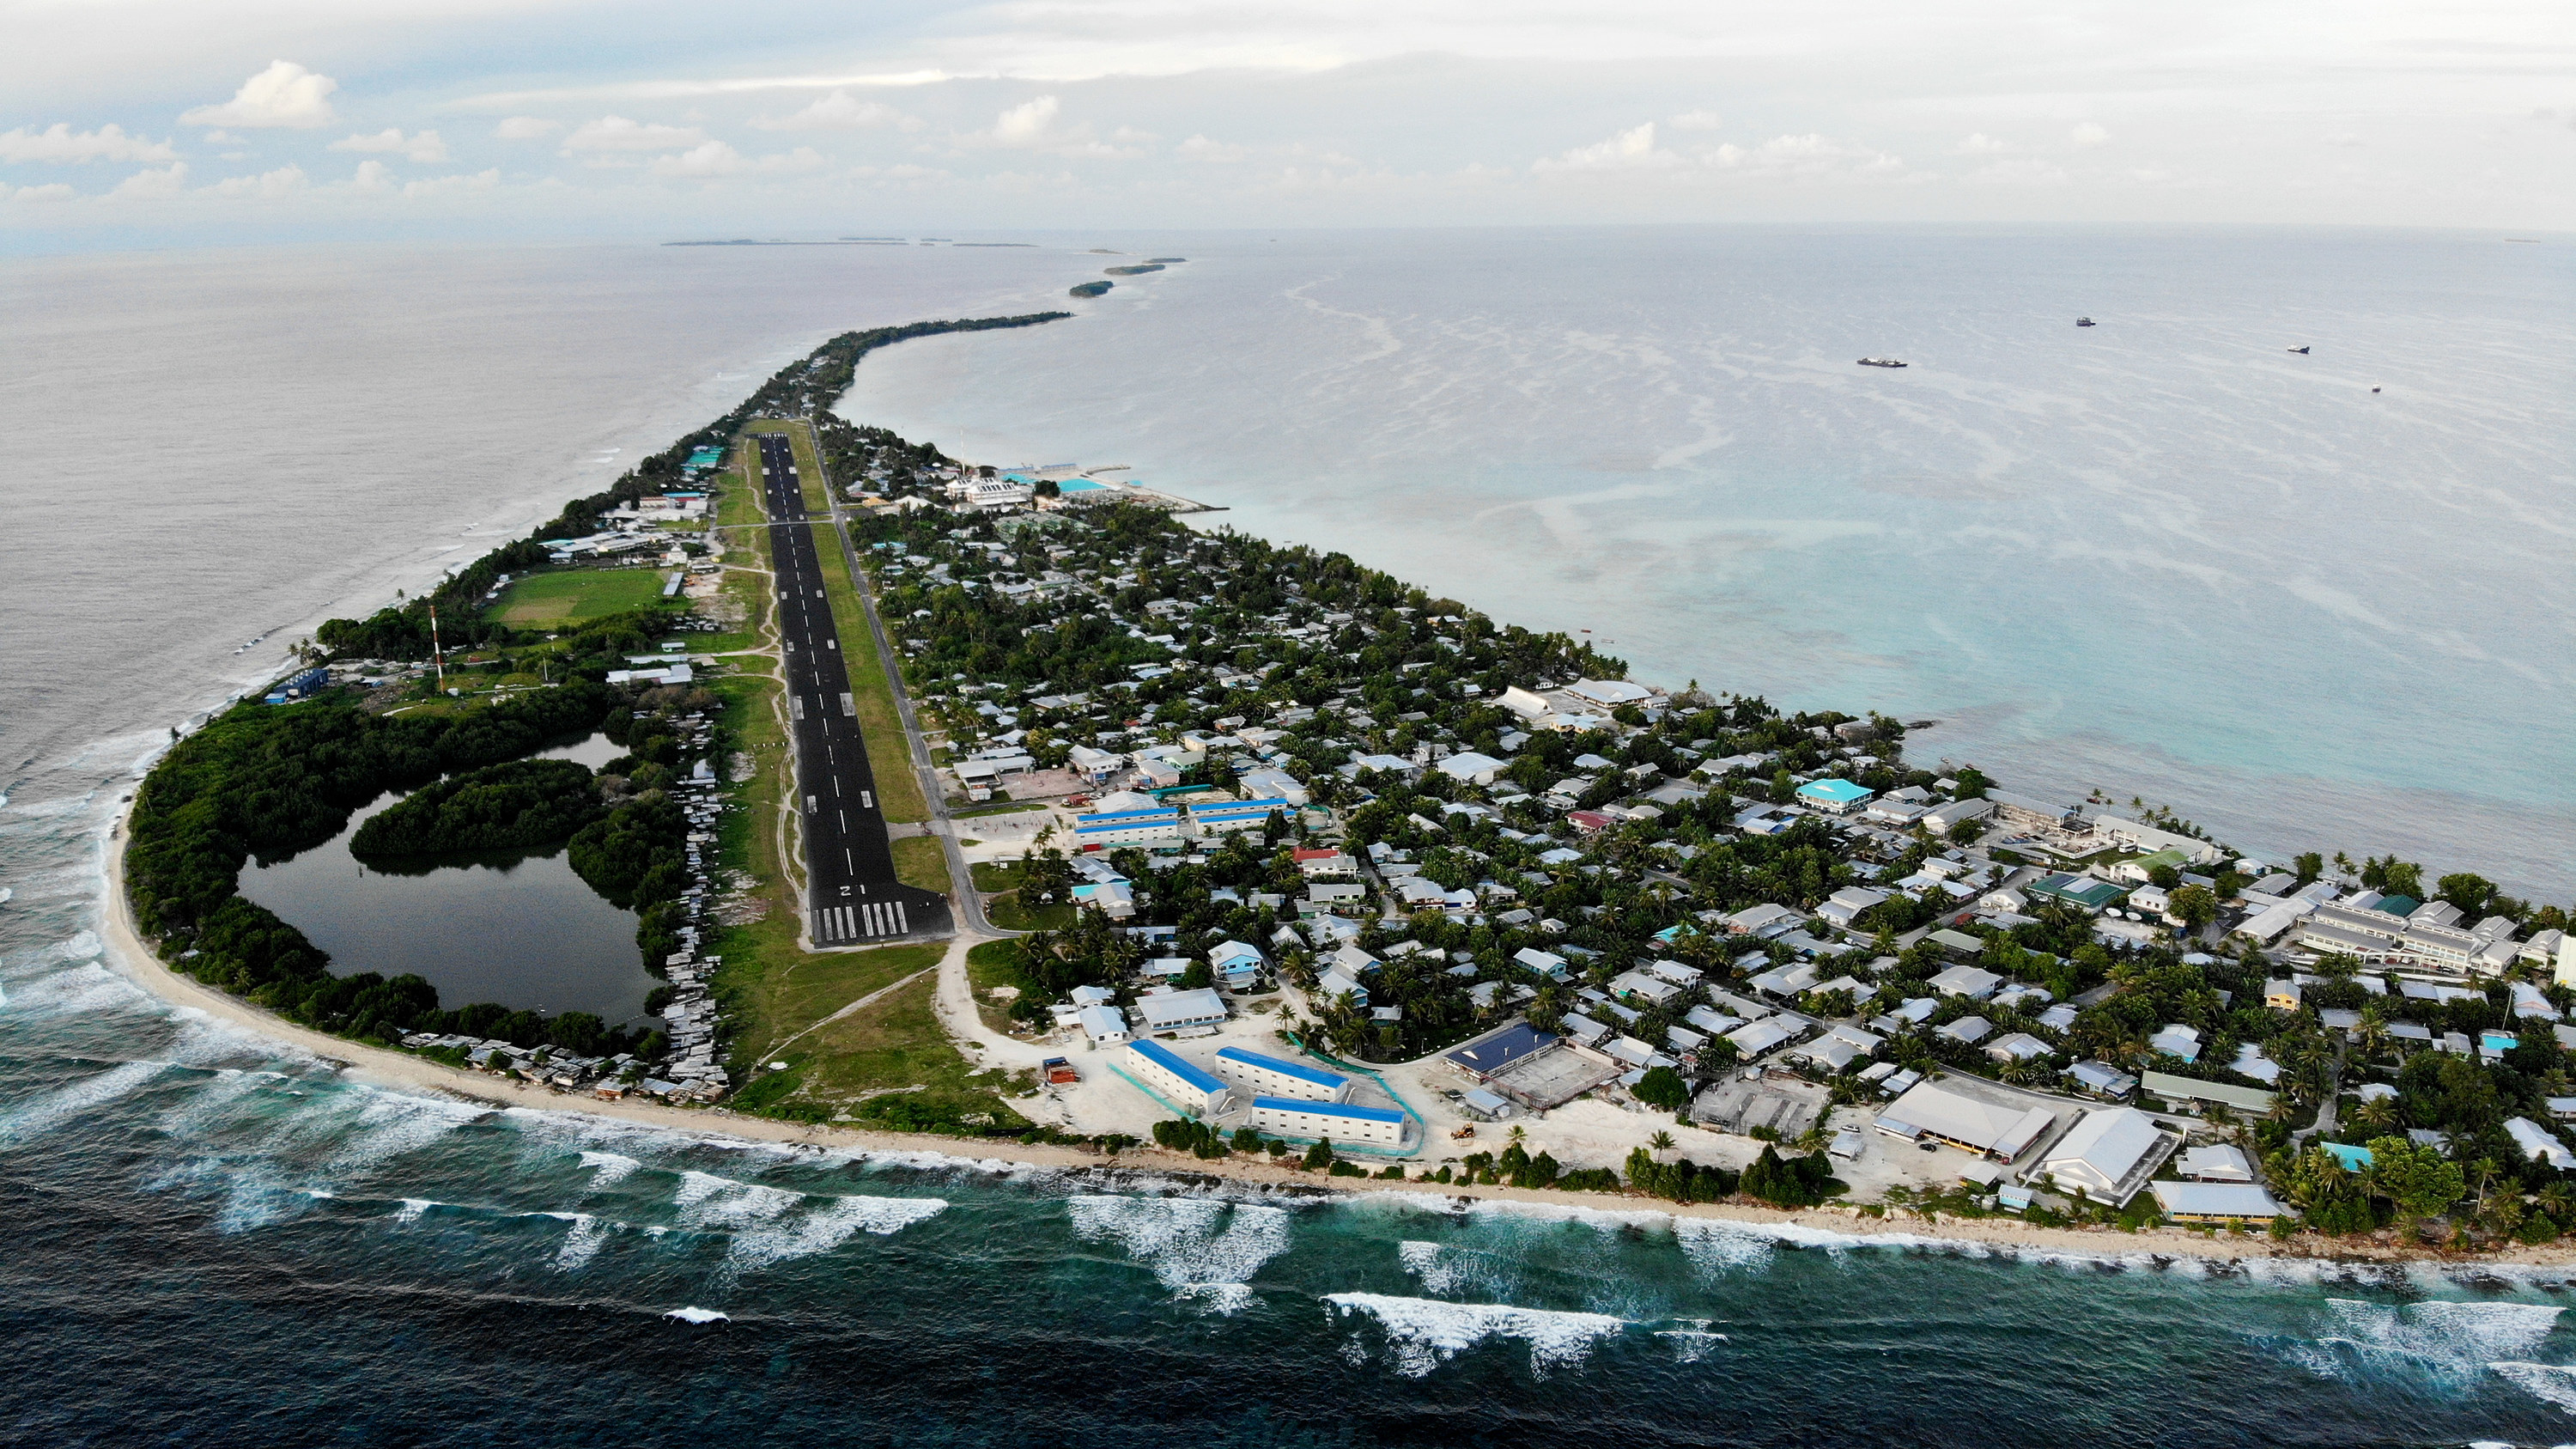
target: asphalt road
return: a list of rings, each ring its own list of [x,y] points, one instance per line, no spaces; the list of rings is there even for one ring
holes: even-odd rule
[[[809,883],[809,937],[820,946],[949,934],[953,929],[947,896],[899,882],[813,537],[787,437],[758,434],[784,645],[791,729],[797,752],[796,789],[801,797]]]

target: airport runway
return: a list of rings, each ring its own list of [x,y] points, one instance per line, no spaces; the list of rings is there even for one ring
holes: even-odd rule
[[[843,945],[898,938],[947,935],[954,929],[946,895],[902,884],[898,880],[814,539],[803,504],[790,442],[779,434],[757,434],[776,574],[792,733],[795,741],[809,880],[809,935],[817,945]]]

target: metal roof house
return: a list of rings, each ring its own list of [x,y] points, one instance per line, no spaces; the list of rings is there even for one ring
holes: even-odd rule
[[[2263,1187],[2248,1183],[2156,1181],[2150,1187],[2166,1217],[2181,1222],[2265,1221],[2283,1215],[2285,1210]]]
[[[2148,1114],[2133,1108],[2121,1107],[2089,1112],[2039,1161],[2037,1172],[2052,1179],[2061,1190],[2080,1190],[2090,1200],[2123,1206],[2138,1192],[2181,1139],[2161,1129]]]
[[[1223,997],[1211,987],[1194,990],[1150,992],[1136,999],[1136,1009],[1144,1019],[1146,1032],[1155,1033],[1216,1025],[1226,1020],[1228,1014]]]
[[[1943,1082],[1923,1082],[1910,1088],[1873,1122],[1878,1131],[1907,1140],[1931,1138],[2008,1164],[2032,1147],[2054,1125],[2054,1114],[2037,1107],[2019,1111],[1966,1095]]]
[[[1849,814],[1865,805],[1875,795],[1874,791],[1849,781],[1838,779],[1820,779],[1798,786],[1795,792],[1799,804],[1837,815]]]

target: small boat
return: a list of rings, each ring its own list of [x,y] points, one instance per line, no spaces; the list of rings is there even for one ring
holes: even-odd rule
[[[2310,352],[2310,348],[2307,344],[2302,346],[2286,349],[2287,352],[2299,355],[2306,355]]]
[[[2080,316],[2076,321],[2074,325],[2078,327],[2092,327],[2097,324],[2088,316]]]
[[[1858,365],[1885,368],[1903,368],[1909,365],[1905,361],[1889,358],[1881,358],[1865,357],[1858,360]]]

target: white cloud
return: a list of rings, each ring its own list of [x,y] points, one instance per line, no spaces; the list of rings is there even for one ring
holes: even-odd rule
[[[12,202],[35,204],[68,201],[76,198],[78,194],[75,188],[68,184],[58,182],[41,185],[20,187],[12,191],[0,188]]]
[[[308,182],[307,174],[297,165],[291,163],[286,166],[255,175],[226,178],[209,189],[221,196],[267,200],[278,199],[304,188]]]
[[[1215,142],[1202,134],[1194,134],[1175,148],[1175,153],[1185,159],[1215,163],[1235,163],[1246,159],[1247,152],[1243,146]]]
[[[676,127],[658,123],[645,123],[613,115],[580,125],[566,140],[563,149],[566,154],[587,151],[664,151],[700,145],[708,139],[703,130],[695,127]]]
[[[331,124],[337,119],[328,97],[339,88],[337,81],[290,61],[278,60],[244,83],[229,102],[192,109],[180,117],[182,124],[254,128],[313,128]]]
[[[2055,164],[2037,157],[2013,157],[1995,161],[1966,174],[1966,180],[1980,184],[2026,186],[2054,186],[2067,184],[2069,178],[2068,173]]]
[[[398,129],[388,129],[373,135],[354,135],[330,144],[329,150],[368,153],[394,153],[418,164],[435,164],[449,159],[448,149],[436,130],[424,130],[408,138]]]
[[[951,173],[944,170],[906,163],[882,169],[863,165],[848,173],[852,178],[900,181],[923,181],[949,178]]]
[[[1060,126],[1061,104],[1058,97],[1048,93],[999,113],[992,128],[956,138],[960,144],[1022,149],[1063,156],[1089,158],[1123,158],[1144,154],[1132,145],[1127,149],[1097,140],[1088,122]],[[1114,134],[1117,141],[1132,143],[1153,140],[1152,134],[1123,128]]]
[[[77,163],[99,160],[152,162],[176,160],[177,154],[167,142],[154,142],[124,132],[113,123],[90,132],[73,132],[67,123],[58,123],[39,133],[24,127],[0,133],[0,163]]]
[[[1009,146],[1038,146],[1047,140],[1060,112],[1060,102],[1055,95],[1043,95],[1000,113],[990,134],[997,144]]]
[[[493,134],[496,138],[507,140],[529,140],[540,139],[560,129],[560,122],[529,116],[512,116],[504,119],[495,126]]]
[[[1702,155],[1703,164],[1717,169],[1763,175],[1813,177],[1833,174],[1882,175],[1903,171],[1903,159],[1872,148],[1834,141],[1819,134],[1781,135],[1750,148],[1726,144]]]
[[[2109,141],[2110,135],[2106,129],[2096,123],[2088,121],[2077,125],[2069,133],[2070,144],[2080,148],[2091,148],[2101,146]]]
[[[1680,131],[1713,131],[1722,127],[1723,121],[1719,113],[1706,109],[1695,109],[1670,118],[1666,123],[1672,129]]]
[[[1542,171],[1604,171],[1671,167],[1682,164],[1679,156],[1656,148],[1656,124],[1651,120],[1593,145],[1572,149],[1555,158],[1542,158],[1533,168]]]
[[[371,159],[359,164],[350,181],[351,188],[364,193],[379,194],[393,190],[392,179],[388,169],[383,162]]]
[[[659,176],[688,179],[708,179],[751,174],[775,175],[803,173],[823,168],[827,160],[808,146],[786,153],[751,159],[721,140],[709,140],[685,153],[657,158],[651,164],[651,171]]]
[[[2009,152],[2014,148],[2008,143],[1979,132],[1968,135],[1954,148],[1952,154],[1967,156],[2000,154]]]
[[[889,127],[907,132],[924,130],[928,123],[881,102],[860,100],[844,89],[835,89],[828,95],[783,118],[757,118],[751,123],[758,128],[772,130],[860,129]]]
[[[490,168],[478,173],[462,173],[410,182],[402,188],[402,194],[408,198],[486,191],[496,187],[500,179],[499,168]]]
[[[130,198],[147,198],[175,195],[184,188],[189,172],[189,166],[183,161],[158,169],[147,169],[134,173],[112,190],[111,196]]]

